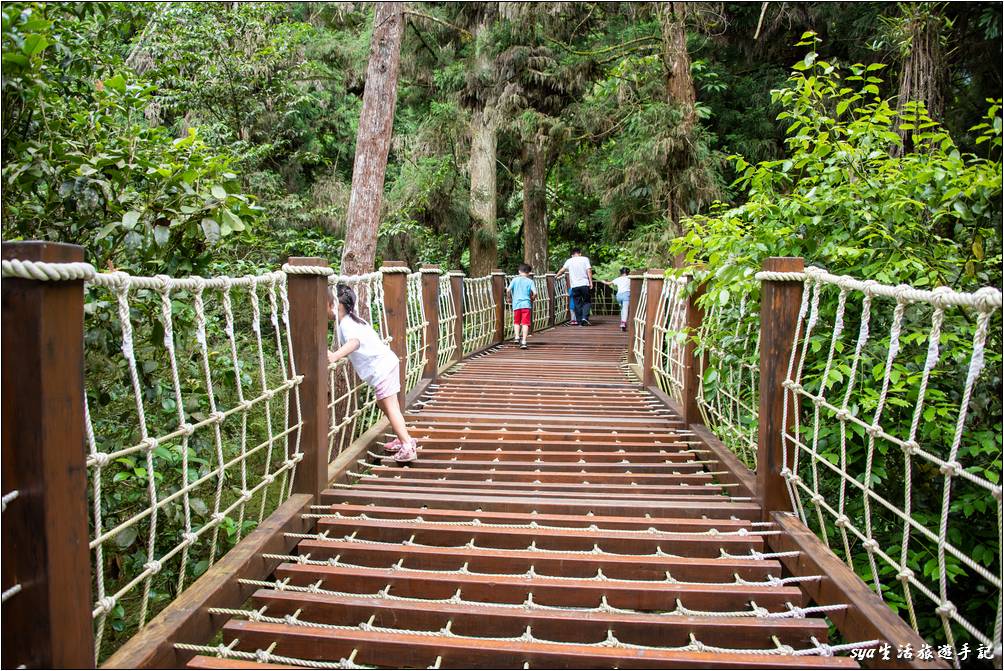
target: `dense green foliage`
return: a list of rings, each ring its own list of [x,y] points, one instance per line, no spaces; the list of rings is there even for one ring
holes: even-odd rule
[[[734,311],[743,295],[756,302],[758,287],[752,276],[766,256],[797,255],[832,272],[896,284],[969,290],[1001,283],[1001,7],[985,3],[691,3],[683,16],[668,17],[666,3],[415,3],[408,8],[377,258],[467,268],[474,228],[470,205],[471,120],[487,105],[497,112],[497,240],[499,265],[510,271],[524,257],[524,171],[532,154],[544,154],[547,227],[552,271],[574,244],[582,247],[605,280],[620,266],[670,265],[678,253],[710,272],[707,300]],[[2,7],[3,237],[81,243],[94,265],[145,274],[240,274],[277,267],[290,255],[326,257],[338,264],[344,232],[371,30],[372,7],[359,3],[11,3]],[[136,439],[117,419],[128,405],[129,375],[111,362],[119,345],[111,301],[89,304],[89,366],[108,371],[90,401],[116,446]],[[1000,320],[992,327],[988,375],[967,427],[964,466],[992,480],[1001,470]],[[959,319],[946,323],[943,348],[958,351],[933,381],[919,441],[944,446],[959,399],[971,324]],[[919,20],[935,22],[942,58],[939,111],[897,98],[901,76],[915,53],[912,31]],[[976,522],[991,515],[978,493],[962,490],[953,513],[974,531],[951,539],[987,567],[1000,560],[994,530]],[[906,427],[926,344],[913,335],[897,360],[889,426]],[[169,422],[177,409],[163,378],[159,331],[150,333],[141,380],[152,421]],[[143,464],[117,463],[121,499],[109,503],[121,516],[143,501]],[[874,412],[883,371],[880,340],[867,352],[857,413]],[[993,598],[963,568],[952,565],[953,589],[971,596],[966,610],[992,613]],[[120,538],[123,581],[148,560],[135,537]],[[940,506],[938,487],[918,483],[916,511],[929,525]],[[168,601],[179,579],[194,578],[206,565],[193,561],[186,577],[166,573],[152,590],[157,604]],[[687,72],[674,71],[673,22],[684,20]],[[872,472],[876,485],[895,487],[906,477],[897,459]],[[828,342],[813,340],[806,376],[818,384]],[[176,305],[176,333],[192,335],[191,307],[183,299]],[[179,479],[178,452],[158,453],[171,487]],[[930,578],[928,550],[917,540],[911,568]],[[668,92],[682,75],[697,98],[692,106]],[[136,323],[157,324],[156,300],[134,313]],[[231,389],[239,375],[223,358],[221,389]],[[119,609],[111,627],[127,633],[135,617]],[[850,467],[861,471],[863,435],[854,440]],[[195,393],[186,412],[206,414],[207,398]],[[200,366],[186,349],[183,372],[195,380]],[[875,314],[874,332],[888,332],[890,315]],[[935,635],[940,623],[925,614],[921,629]],[[822,451],[833,457],[835,437],[823,433]],[[233,540],[246,529],[229,519],[226,531]],[[166,522],[165,541],[175,542],[179,526]],[[896,539],[894,522],[884,519],[883,538]],[[191,458],[203,458],[213,447],[194,444]],[[838,388],[847,372],[838,368],[827,383]],[[832,305],[824,304],[821,323],[833,325]],[[867,577],[871,569],[858,552],[856,568]],[[902,594],[888,590],[890,604],[903,608]],[[851,309],[847,329],[861,318]]]

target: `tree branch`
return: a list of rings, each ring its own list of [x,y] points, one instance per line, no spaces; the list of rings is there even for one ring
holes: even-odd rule
[[[439,24],[453,29],[472,39],[474,37],[472,33],[464,28],[434,16],[409,9],[404,10],[404,14],[423,18]]]
[[[644,36],[622,44],[614,45],[601,49],[593,51],[580,51],[572,48],[571,46],[549,37],[545,38],[550,42],[573,54],[584,56],[595,56],[610,52],[615,50],[627,48],[635,44],[648,41],[656,41],[662,38],[659,36]]]

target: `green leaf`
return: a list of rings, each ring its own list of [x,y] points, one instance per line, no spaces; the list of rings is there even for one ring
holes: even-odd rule
[[[228,209],[224,209],[222,212],[224,222],[229,229],[235,231],[243,231],[245,228],[243,221],[235,214]]]
[[[127,548],[133,544],[138,537],[138,533],[135,527],[127,527],[114,536],[114,542],[121,548]]]
[[[153,232],[155,241],[158,246],[163,246],[168,243],[170,236],[170,229],[166,226],[158,226],[154,226]]]
[[[223,200],[228,196],[226,191],[221,185],[215,184],[211,187],[211,193],[216,199]]]
[[[25,36],[22,46],[22,52],[29,58],[33,57],[45,50],[50,44],[44,36],[37,34],[30,34]]]
[[[141,212],[134,210],[130,210],[123,215],[122,222],[123,227],[130,229],[134,227],[139,220],[141,215]]]
[[[124,93],[126,89],[126,81],[122,75],[116,75],[103,81],[105,87],[116,91],[120,93]]]

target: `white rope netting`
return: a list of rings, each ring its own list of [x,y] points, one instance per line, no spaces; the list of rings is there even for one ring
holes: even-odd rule
[[[648,290],[648,282],[642,281],[635,313],[633,317],[634,323],[634,334],[632,348],[635,362],[639,367],[643,365],[644,361],[645,339],[645,334],[647,318]]]
[[[555,325],[564,323],[570,320],[569,300],[569,291],[567,275],[563,275],[554,279],[555,291]]]
[[[687,299],[686,294],[689,278],[685,276],[678,278],[666,277],[660,294],[653,327],[653,371],[658,384],[682,408],[684,404],[683,388],[684,370],[685,363],[684,358],[687,336]]]
[[[377,406],[373,387],[358,377],[348,359],[344,358],[328,366],[329,382],[329,396],[328,403],[329,421],[328,426],[329,462],[333,460],[380,419],[382,413]],[[329,288],[333,291],[336,284],[344,284],[353,290],[357,298],[357,314],[363,319],[369,321],[385,343],[390,343],[384,299],[383,275],[380,271],[366,274],[353,276],[329,276]],[[336,323],[332,320],[329,349],[333,351],[342,345],[339,339]]]
[[[456,326],[456,315],[451,277],[446,273],[439,278],[439,327],[437,357],[437,370],[442,371],[455,356],[456,350],[455,330]]]
[[[496,305],[493,287],[493,280],[491,276],[477,278],[464,278],[463,282],[464,290],[463,315],[464,321],[463,356],[468,355],[486,348],[491,344],[495,336],[495,315]]]
[[[699,379],[697,401],[704,423],[718,438],[752,470],[756,470],[758,435],[759,391],[759,342],[760,332],[759,305],[752,295],[744,293],[737,297],[733,295],[725,302],[716,299],[706,309],[697,337],[698,369],[705,372]]]
[[[504,305],[504,338],[515,338],[514,320],[512,312],[512,303],[509,288],[513,280],[518,275],[505,275],[505,285],[506,289],[503,295]]]
[[[960,642],[971,641],[1001,651],[1001,425],[1000,402],[1001,354],[1000,292],[993,288],[963,295],[942,287],[932,292],[860,281],[808,267],[792,357],[784,385],[786,401],[803,402],[783,437],[786,482],[797,514],[917,630],[952,647],[956,661]]]
[[[620,305],[616,299],[616,292],[608,286],[600,281],[595,281],[593,287],[590,292],[591,298],[591,314],[601,316],[619,315],[620,311]]]
[[[532,332],[539,332],[548,327],[549,313],[549,297],[546,277],[542,275],[533,277],[535,294],[533,301],[531,317],[532,319]]]
[[[254,276],[201,278],[135,277],[116,272],[95,274],[87,283],[85,302],[86,429],[92,510],[90,550],[94,551],[96,655],[99,660],[198,576],[289,495],[296,465],[301,459],[298,440],[299,385],[292,354],[285,272]]]
[[[407,276],[407,288],[406,311],[407,316],[406,331],[406,340],[407,346],[405,380],[405,392],[411,392],[422,378],[428,355],[428,344],[426,338],[428,322],[425,313],[422,284],[422,272],[416,272]]]

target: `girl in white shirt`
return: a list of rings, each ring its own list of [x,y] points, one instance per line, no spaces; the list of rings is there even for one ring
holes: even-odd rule
[[[626,331],[628,310],[630,295],[630,270],[626,267],[620,269],[620,276],[613,280],[605,283],[616,288],[616,299],[620,305],[620,327],[622,331]]]
[[[374,387],[377,404],[387,417],[397,438],[385,445],[385,451],[394,453],[395,461],[402,463],[413,461],[417,455],[417,441],[410,437],[398,400],[398,394],[400,390],[400,364],[396,355],[380,338],[371,325],[356,314],[356,295],[350,287],[344,284],[337,284],[333,298],[329,291],[328,312],[329,319],[337,319],[338,340],[343,344],[335,351],[328,353],[329,363],[333,363],[347,356],[359,378]]]

